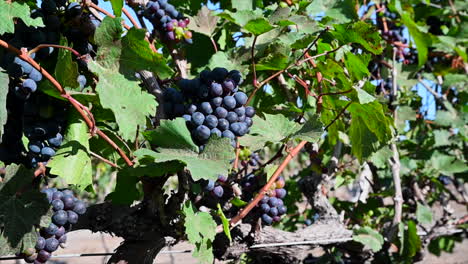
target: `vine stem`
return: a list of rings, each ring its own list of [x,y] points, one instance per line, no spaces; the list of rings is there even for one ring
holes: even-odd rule
[[[106,163],[107,164],[108,164],[113,167],[118,168],[120,167],[111,161],[101,156],[94,152],[90,151],[89,152],[90,154],[96,158]]]
[[[29,55],[33,53],[35,53],[39,50],[43,48],[50,47],[64,49],[68,50],[76,56],[76,57],[81,58],[82,56],[80,53],[73,49],[74,48],[59,45],[51,44],[41,44],[32,49],[28,52]]]
[[[235,225],[249,213],[253,208],[257,206],[257,205],[264,196],[273,183],[275,183],[280,174],[281,174],[293,157],[297,155],[299,152],[305,145],[308,141],[301,141],[298,145],[291,150],[278,168],[274,173],[269,180],[266,185],[264,185],[255,198],[236,216],[230,221],[230,225],[233,226]]]
[[[258,84],[256,71],[255,56],[255,46],[257,39],[257,35],[255,35],[252,46],[251,51],[251,56],[253,71],[253,76],[254,74],[253,80],[253,84],[256,89],[259,84]],[[248,103],[251,100],[248,100],[247,105]]]
[[[236,156],[234,162],[233,168],[236,170],[237,170],[238,166],[240,151],[240,147],[239,138],[237,138],[236,147]]]
[[[18,57],[27,62],[37,70],[42,73],[43,76],[50,81],[55,88],[60,92],[62,96],[69,101],[78,112],[81,116],[87,125],[90,129],[92,134],[96,133],[101,137],[114,148],[125,161],[128,165],[132,167],[133,163],[121,149],[108,137],[101,130],[95,126],[94,119],[90,111],[67,93],[57,80],[38,64],[35,60],[28,56],[28,53],[20,50],[6,42],[0,39],[0,45],[11,52],[16,53]]]
[[[95,4],[90,1],[86,1],[86,4],[91,7],[97,10],[107,16],[112,18],[116,18],[114,17],[116,16],[110,13],[104,9]],[[124,21],[122,21],[122,25],[128,30],[130,30],[131,27],[127,25]]]
[[[133,25],[135,28],[139,29],[141,28],[131,14],[124,8],[122,8],[122,11],[130,21]]]
[[[218,51],[218,49],[215,41],[213,37],[210,37],[210,39],[212,43],[213,47],[215,51],[216,54]]]

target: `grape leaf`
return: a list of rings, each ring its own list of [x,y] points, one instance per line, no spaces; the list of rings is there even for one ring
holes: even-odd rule
[[[207,36],[210,37],[212,36],[216,27],[219,17],[215,16],[212,15],[212,11],[206,6],[204,5],[198,12],[196,16],[191,18],[192,23],[188,24],[189,29],[193,31],[198,32]]]
[[[218,210],[217,209],[217,214],[220,218],[222,222],[223,228],[223,230],[225,234],[229,240],[230,241],[232,241],[232,239],[230,231],[229,221],[224,214],[220,204],[218,202],[217,206]]]
[[[8,74],[5,73],[0,71],[0,144],[2,141],[2,137],[4,130],[4,125],[6,124],[8,117],[8,115],[6,107],[6,103],[8,91],[9,83]]]
[[[131,81],[127,79],[121,74],[111,69],[105,68],[93,61],[88,64],[89,69],[99,76],[99,81],[96,87],[102,107],[112,110],[115,116],[119,129],[119,133],[124,140],[134,140],[138,127],[144,127],[146,124],[146,117],[156,112],[157,103],[154,96],[142,90],[137,81]]]
[[[383,52],[383,47],[381,44],[381,38],[377,30],[373,26],[362,21],[359,21],[355,23],[344,24],[340,24],[334,25],[335,31],[331,32],[333,36],[334,36],[344,44],[348,44],[350,42],[357,43],[367,50],[375,54],[379,54]]]
[[[61,177],[69,184],[75,184],[81,191],[92,184],[92,168],[91,159],[88,153],[89,149],[89,139],[88,128],[85,122],[74,116],[70,121],[70,123],[64,136],[66,142],[62,145],[53,158],[47,165],[47,167],[51,168],[50,173]]]
[[[0,255],[14,254],[25,248],[29,248],[34,247],[36,236],[35,227],[40,225],[42,216],[48,212],[49,208],[49,204],[45,194],[41,193],[36,189],[31,189],[31,182],[33,178],[33,171],[25,168],[23,166],[13,164],[6,167],[6,172],[0,187],[0,227],[4,227],[0,231]]]
[[[367,226],[354,230],[353,240],[359,242],[369,248],[373,251],[376,252],[380,250],[381,249],[384,242],[383,236],[377,231]]]
[[[408,221],[407,224],[407,228],[404,232],[404,243],[402,255],[406,257],[410,258],[416,255],[416,253],[420,251],[421,247],[421,242],[420,238],[417,233],[417,229],[416,224],[412,221]]]
[[[196,246],[194,250],[193,256],[199,259],[201,263],[205,263],[208,264],[213,262],[214,258],[212,250],[212,243],[214,240],[216,233],[216,222],[212,218],[210,214],[205,212],[196,212],[193,206],[190,201],[187,201],[183,208],[183,212],[185,216],[185,232],[190,243]]]
[[[275,27],[271,25],[270,24],[265,18],[256,18],[258,19],[250,20],[244,27],[244,29],[257,36],[265,33],[273,29]]]
[[[66,90],[80,90],[79,84],[77,80],[78,74],[78,67],[77,63],[72,60],[72,56],[71,52],[65,49],[59,49],[57,59],[57,63],[55,69],[55,77],[58,82],[64,87],[69,88]],[[68,46],[67,39],[62,37],[61,41],[61,45]],[[52,88],[56,91],[55,87]]]
[[[31,12],[29,6],[25,3],[12,2],[8,2],[4,0],[0,0],[0,20],[3,23],[0,23],[0,35],[3,35],[5,33],[14,33],[15,18],[20,18],[27,26],[40,27],[44,26],[42,19],[40,17],[34,18],[34,19],[30,17]]]
[[[132,175],[133,168],[125,168],[118,171],[116,182],[116,187],[115,185],[114,191],[106,196],[106,200],[110,200],[116,204],[130,205],[136,200],[140,199],[141,195],[137,188],[137,184],[139,180],[139,178]]]
[[[219,174],[227,174],[230,167],[230,162],[234,157],[234,152],[232,147],[230,147],[229,139],[223,138],[212,139],[207,143],[203,152],[198,154],[198,148],[193,142],[190,137],[190,133],[186,127],[184,118],[178,118],[174,120],[164,120],[159,128],[149,134],[144,135],[153,143],[160,143],[159,148],[157,148],[157,152],[146,149],[137,150],[134,154],[139,160],[146,159],[153,159],[153,162],[158,163],[173,161],[179,161],[186,165],[192,176],[195,181],[201,179],[209,179],[216,180]]]
[[[122,13],[122,9],[124,4],[124,1],[122,0],[107,0],[105,1],[110,1],[112,6],[113,12],[116,17],[120,17]]]
[[[431,44],[431,37],[427,33],[423,32],[413,20],[408,12],[403,12],[401,15],[401,20],[405,26],[408,28],[410,36],[414,39],[418,53],[418,64],[420,68],[426,63],[428,52],[428,48]]]
[[[446,155],[438,151],[435,151],[432,155],[430,161],[430,162],[426,164],[429,165],[438,171],[439,171],[439,173],[451,176],[455,173],[462,173],[468,171],[468,167],[465,162],[462,161],[453,156]]]
[[[424,224],[431,224],[432,222],[432,213],[431,208],[422,204],[418,202],[417,204],[416,217],[419,223]]]

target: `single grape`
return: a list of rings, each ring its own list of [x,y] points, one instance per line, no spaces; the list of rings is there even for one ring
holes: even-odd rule
[[[211,135],[216,135],[218,137],[222,137],[222,133],[218,128],[215,128],[211,129]]]
[[[43,189],[41,192],[45,194],[46,194],[47,198],[47,199],[49,202],[49,203],[53,200],[53,196],[54,192],[52,189]]]
[[[73,211],[69,210],[68,212],[67,210],[68,218],[68,222],[72,224],[76,224],[78,221],[78,214]]]
[[[209,192],[213,190],[215,187],[215,182],[212,180],[208,180],[206,185],[204,189]]]
[[[34,69],[29,73],[29,78],[35,81],[36,82],[38,82],[42,80],[42,75],[38,70]]]
[[[204,123],[204,125],[211,129],[216,128],[218,124],[218,118],[216,116],[212,115],[207,115],[209,116],[206,116]]]
[[[202,113],[198,112],[196,112],[192,114],[192,123],[196,126],[202,125],[205,119],[205,117]]]
[[[261,203],[261,208],[262,212],[267,213],[270,211],[270,206],[268,204],[264,203],[262,205]]]
[[[312,225],[312,223],[311,219],[306,219],[304,223],[306,223],[304,224],[308,226]]]
[[[57,249],[59,245],[59,241],[53,237],[51,238],[46,239],[46,241],[44,249],[47,251],[52,253],[53,252]]]
[[[84,202],[80,201],[76,201],[74,206],[73,211],[80,215],[83,215],[86,211],[86,206]]]
[[[222,119],[218,119],[218,124],[217,128],[222,131],[224,131],[228,129],[229,127],[229,121],[225,119],[221,118]]]
[[[285,184],[284,178],[279,178],[276,182],[275,184],[277,189],[279,189],[284,188]]]
[[[236,84],[237,85],[243,84],[242,83],[242,76],[240,72],[236,70],[233,70],[229,72],[229,76]]]
[[[235,139],[235,135],[229,130],[226,130],[222,132],[222,137],[225,137],[233,140]]]
[[[213,82],[212,84],[211,82],[210,94],[215,97],[220,96],[223,94],[223,88],[220,84]]]
[[[272,218],[274,222],[279,222],[281,219],[281,217],[279,216],[275,216]]]
[[[202,112],[203,113],[207,115],[211,114],[212,112],[213,114],[213,110],[210,103],[208,102],[203,102],[202,104],[201,102],[200,108]]]
[[[73,208],[74,206],[74,197],[72,195],[66,194],[62,197],[61,201],[62,200],[64,204],[64,208],[65,210],[69,210]]]
[[[241,92],[238,92],[234,94],[234,97],[236,101],[237,105],[237,106],[241,106],[245,104],[246,104],[246,103],[248,99],[247,95],[245,93]]]
[[[61,146],[63,140],[63,136],[59,133],[58,133],[54,136],[56,137],[49,138],[48,141],[49,144],[54,147],[58,147],[57,148]]]
[[[41,151],[41,155],[46,159],[50,159],[51,157],[55,155],[55,152],[52,148],[48,147],[43,147]]]
[[[231,123],[230,125],[230,129],[235,135],[240,136],[240,133],[241,127],[239,122],[234,122],[236,123]]]
[[[273,218],[271,217],[267,214],[262,214],[262,216],[261,217],[263,222],[267,225],[271,225],[273,221]]]
[[[57,225],[62,226],[66,224],[68,219],[68,215],[66,211],[62,210],[58,210],[60,211],[55,212],[53,216],[52,217],[52,221]]]
[[[85,86],[87,81],[85,76],[83,75],[79,75],[77,78],[77,82],[78,82],[81,89],[83,89]]]
[[[249,117],[245,117],[245,120],[244,121],[248,127],[251,127],[253,123],[251,118]]]
[[[227,96],[223,98],[223,104],[226,109],[231,110],[235,108],[236,104],[236,99],[232,96]]]
[[[64,195],[65,197],[66,195],[74,197],[74,194],[72,190],[66,189],[64,190],[62,190],[62,192]]]
[[[42,148],[43,148],[43,144],[39,141],[33,141],[35,142],[30,142],[28,145],[28,149],[33,153],[38,154],[40,153]]]
[[[58,240],[60,244],[62,244],[66,243],[67,237],[67,235],[65,234],[61,236]]]
[[[269,199],[269,197],[265,195],[266,196],[263,196],[260,202],[263,203],[268,203]]]
[[[273,216],[277,216],[278,214],[278,209],[276,207],[272,207],[269,212],[269,215],[273,217]]]
[[[186,111],[188,114],[192,114],[196,112],[197,110],[197,106],[193,104],[191,104],[187,106]]]
[[[186,122],[190,122],[191,120],[191,115],[185,114],[182,116],[186,121]]]
[[[275,190],[276,194],[276,197],[280,199],[282,199],[286,196],[286,192],[287,193],[285,189],[277,189]]]
[[[166,31],[166,36],[169,40],[173,41],[177,38],[175,36],[174,31],[168,31],[167,33]]]
[[[252,118],[255,114],[255,110],[252,106],[249,106],[245,107],[245,115],[248,117]]]
[[[226,118],[228,113],[228,112],[225,108],[221,107],[217,107],[215,110],[215,113],[216,117],[221,118]]]
[[[38,236],[35,247],[35,249],[39,251],[43,249],[45,246],[45,238],[40,236]]]
[[[223,188],[221,187],[223,186],[218,186],[214,187],[214,188],[212,192],[216,197],[221,198],[223,196],[224,192]]]
[[[287,210],[286,206],[282,205],[278,207],[278,214],[281,215],[285,214],[287,211]]]
[[[207,126],[203,125],[201,125],[197,127],[195,131],[195,135],[198,139],[203,141],[207,140],[210,136],[211,135],[210,130]]]
[[[236,85],[235,85],[234,81],[230,79],[226,79],[223,83],[222,86],[225,93],[230,93],[234,90]]]
[[[38,255],[36,260],[40,262],[40,263],[44,263],[51,257],[51,253],[50,253],[43,249],[38,252]]]
[[[52,199],[54,200],[59,199],[63,199],[61,198],[65,195],[60,191],[57,191],[53,192],[53,194]]]
[[[235,107],[234,112],[239,116],[244,116],[245,114],[245,107],[241,106],[236,108]]]
[[[272,207],[276,207],[278,204],[277,200],[279,200],[275,197],[270,197],[268,204]]]
[[[55,231],[55,235],[57,239],[58,239],[66,233],[66,231],[64,227],[62,226],[59,228],[58,229],[56,233]]]
[[[31,92],[35,92],[37,89],[37,85],[35,81],[31,79],[27,79],[23,81],[22,86],[27,89]]]
[[[226,115],[226,120],[227,120],[231,123],[237,122],[238,121],[238,117],[236,113],[234,112],[228,112],[227,117]]]
[[[223,98],[221,97],[216,97],[211,100],[211,105],[212,103],[213,107],[220,107],[223,101]]]
[[[63,210],[64,208],[64,204],[61,200],[55,199],[57,200],[53,200],[51,204],[52,204],[52,207],[54,211],[56,211]]]
[[[215,79],[218,83],[222,83],[225,78],[226,78],[228,74],[228,70],[224,68],[218,67],[217,67],[212,70],[212,73]]]

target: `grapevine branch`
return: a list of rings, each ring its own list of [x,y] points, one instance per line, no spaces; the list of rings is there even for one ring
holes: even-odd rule
[[[60,92],[62,96],[70,102],[84,120],[87,125],[91,130],[92,135],[95,132],[114,148],[125,161],[128,165],[132,167],[133,163],[121,149],[108,137],[101,130],[95,126],[94,120],[90,111],[69,95],[55,78],[51,75],[35,61],[35,60],[28,56],[27,52],[23,52],[6,42],[0,39],[0,45],[11,52],[16,53],[19,58],[27,62],[36,69],[41,72],[44,77],[49,80],[56,89]]]
[[[131,14],[124,8],[122,8],[122,11],[130,21],[133,25],[135,28],[139,29],[141,28]]]
[[[50,47],[64,49],[68,50],[77,57],[80,58],[83,56],[80,53],[73,49],[74,48],[59,45],[51,44],[41,44],[37,46],[29,51],[28,54],[36,53],[38,51],[43,48],[47,48]]]

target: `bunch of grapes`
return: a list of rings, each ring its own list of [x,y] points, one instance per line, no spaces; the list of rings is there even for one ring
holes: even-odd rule
[[[38,84],[42,79],[43,77],[41,73],[30,65],[29,63],[10,53],[8,53],[4,58],[3,63],[3,67],[5,67],[10,78],[10,85],[14,90],[17,97],[23,100],[27,100],[30,96],[30,94],[35,92],[37,90]],[[30,57],[34,59],[37,55],[33,52]]]
[[[24,260],[28,263],[33,263],[37,264],[44,263],[50,258],[52,253],[65,243],[67,238],[66,233],[70,230],[72,225],[77,223],[79,215],[83,215],[86,211],[86,207],[85,203],[77,199],[71,190],[66,189],[61,191],[54,188],[47,188],[40,191],[45,194],[46,194],[53,211],[52,222],[46,227],[42,227],[39,231],[36,243],[35,248],[29,248],[23,251]]]
[[[259,154],[255,152],[252,152],[247,158],[242,160],[241,162],[241,166],[245,167],[250,166],[254,167],[258,166],[261,161]]]
[[[160,32],[161,36],[169,40],[178,42],[182,40],[189,44],[192,44],[192,34],[187,27],[190,21],[189,18],[183,16],[183,14],[177,11],[174,6],[170,4],[167,0],[159,0],[155,1],[149,1],[144,9],[142,13],[148,20],[152,22],[154,28]]]
[[[270,226],[274,222],[278,222],[281,220],[281,216],[287,212],[287,209],[282,200],[286,195],[286,190],[284,189],[285,181],[283,177],[280,177],[271,187],[262,199],[259,205],[259,209],[261,213],[261,218],[263,223]]]
[[[71,2],[71,3],[67,5],[65,13],[63,18],[66,22],[63,31],[68,40],[72,43],[75,50],[82,55],[90,54],[94,50],[93,46],[89,40],[93,38],[96,28],[100,25],[100,21],[98,20],[92,15],[88,13],[83,10],[79,3],[75,2]]]
[[[403,32],[404,28],[402,25],[395,22],[395,19],[397,19],[398,15],[394,13],[392,13],[387,10],[385,10],[384,14],[383,12],[383,17],[387,18],[386,22],[388,31],[382,33],[383,38],[388,41],[391,42],[397,42],[406,43],[409,41],[403,37]],[[383,28],[383,23],[381,20],[377,20],[379,28]]]
[[[164,109],[168,116],[172,118],[181,116],[184,117],[196,143],[201,146],[205,144],[212,135],[220,137],[230,138],[232,146],[236,146],[236,138],[247,134],[252,124],[252,118],[255,114],[255,109],[250,106],[244,106],[247,102],[248,98],[245,93],[238,91],[238,87],[242,82],[242,78],[240,72],[235,70],[229,72],[226,68],[216,68],[211,71],[207,70],[201,72],[200,77],[192,80],[186,79],[182,79],[178,84],[181,92],[173,88],[166,89],[164,96],[165,100]]]

